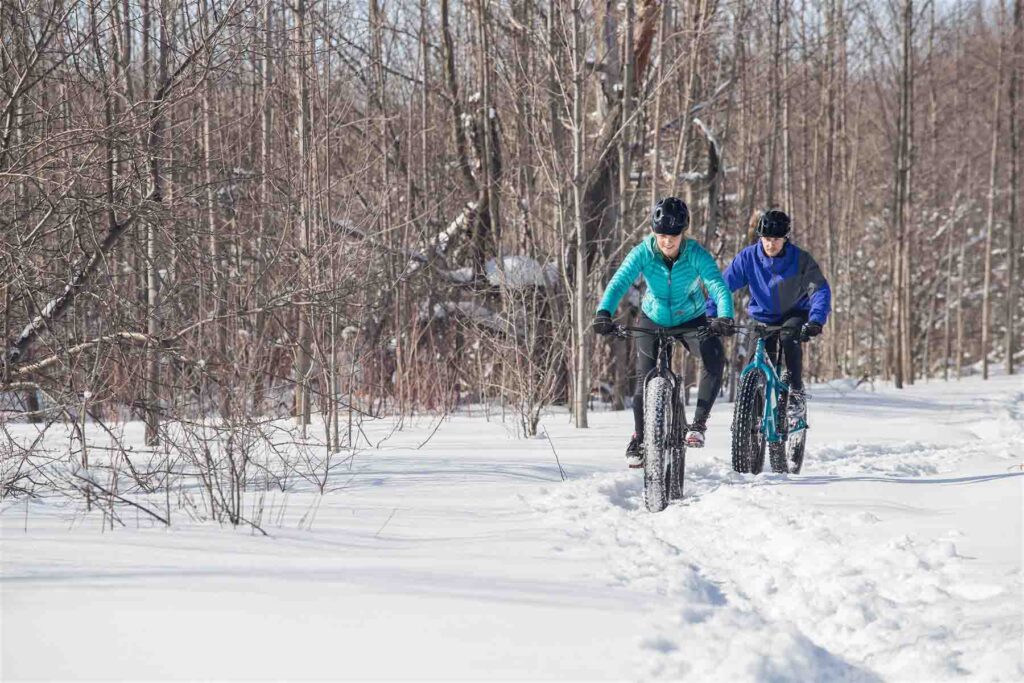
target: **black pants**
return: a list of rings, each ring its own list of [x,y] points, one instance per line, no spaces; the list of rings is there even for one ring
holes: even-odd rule
[[[766,353],[774,359],[780,339],[786,368],[789,373],[789,385],[793,390],[803,390],[802,373],[802,346],[799,340],[799,335],[802,325],[808,321],[808,315],[805,311],[785,315],[782,325],[785,329],[778,336],[774,336],[765,340]],[[777,368],[777,370],[781,373],[781,368]]]
[[[681,341],[687,351],[694,353],[693,345],[697,345],[701,357],[702,369],[698,390],[698,398],[693,423],[704,425],[721,387],[725,360],[725,353],[723,343],[718,337],[710,336],[701,339],[694,333],[683,332],[675,337]],[[644,382],[648,373],[655,367],[659,351],[658,340],[654,337],[644,335],[636,337],[637,362],[633,403],[635,433],[640,436],[643,432],[643,404]],[[695,330],[706,325],[708,320],[702,315],[679,327]],[[660,327],[641,312],[637,326],[648,329],[655,329]]]

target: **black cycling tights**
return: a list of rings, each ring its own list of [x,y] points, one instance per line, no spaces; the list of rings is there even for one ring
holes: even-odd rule
[[[725,351],[721,339],[715,336],[708,336],[702,339],[698,338],[696,333],[684,333],[676,336],[690,353],[694,352],[690,344],[697,343],[703,366],[699,383],[697,405],[694,416],[693,422],[703,426],[721,388],[725,359]],[[643,403],[644,381],[648,372],[655,367],[658,354],[657,341],[655,337],[641,335],[636,338],[637,360],[637,369],[633,402],[635,433],[640,436],[643,432]],[[695,330],[708,324],[707,318],[702,315],[685,323],[679,327]],[[653,329],[660,327],[641,312],[638,322],[638,327]]]
[[[802,374],[802,348],[799,338],[799,333],[802,326],[808,319],[807,313],[802,312],[786,316],[782,324],[786,329],[778,336],[774,336],[765,340],[766,353],[773,359],[777,349],[779,337],[781,336],[783,353],[785,361],[785,366],[789,373],[789,384],[792,389],[799,391],[803,389]],[[775,368],[781,374],[782,368]]]

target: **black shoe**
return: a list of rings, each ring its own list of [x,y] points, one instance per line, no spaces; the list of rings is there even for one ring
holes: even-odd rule
[[[626,450],[626,459],[628,467],[633,468],[643,467],[642,443],[643,436],[634,433]]]

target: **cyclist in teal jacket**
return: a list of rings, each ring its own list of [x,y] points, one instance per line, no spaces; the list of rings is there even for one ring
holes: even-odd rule
[[[648,328],[683,328],[677,337],[692,354],[692,343],[697,345],[703,365],[698,391],[698,400],[692,425],[686,436],[687,446],[703,447],[707,419],[721,386],[725,355],[723,344],[716,335],[732,333],[732,296],[714,259],[694,239],[684,239],[683,234],[689,227],[689,212],[685,202],[673,196],[658,201],[652,213],[652,233],[631,250],[609,282],[599,305],[593,325],[597,333],[607,335],[616,329],[612,313],[637,277],[642,275],[647,285],[637,326]],[[655,337],[642,336],[637,339],[637,368],[633,404],[635,430],[625,453],[629,467],[638,467],[643,465],[639,447],[643,440],[643,394],[646,375],[654,367],[658,353]],[[710,320],[705,316],[705,289],[716,302],[718,317]],[[696,331],[709,326],[712,335],[698,335]]]

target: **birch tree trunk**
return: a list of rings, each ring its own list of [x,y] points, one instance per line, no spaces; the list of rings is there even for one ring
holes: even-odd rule
[[[154,93],[164,88],[167,78],[167,43],[165,29],[166,15],[164,0],[160,0],[159,21],[160,26],[157,70],[158,86],[154,88],[150,53],[151,47],[151,9],[147,0],[144,4],[143,57],[146,97],[152,108],[150,115],[150,127],[147,146],[149,156],[150,190],[158,202],[162,199],[164,191],[164,180],[161,162],[163,153],[164,133],[163,107],[154,101]],[[146,374],[145,443],[151,447],[159,444],[159,357],[157,348],[150,345],[147,349]],[[157,236],[157,227],[153,221],[146,221],[147,283],[147,332],[151,338],[159,337],[158,305],[159,307]]]
[[[956,328],[956,376],[957,380],[961,379],[965,348],[964,310],[967,272],[966,259],[966,250],[967,232],[966,225],[959,241],[960,247],[958,265],[958,282]]]
[[[586,232],[584,222],[583,205],[586,183],[583,158],[585,141],[584,65],[585,55],[581,10],[581,0],[574,0],[572,9],[573,71],[572,115],[573,119],[573,193],[574,227],[576,237],[575,252],[575,283],[574,321],[575,325],[574,354],[576,361],[574,384],[574,405],[575,427],[588,428],[587,406],[589,394],[589,359],[587,339],[587,255]]]

